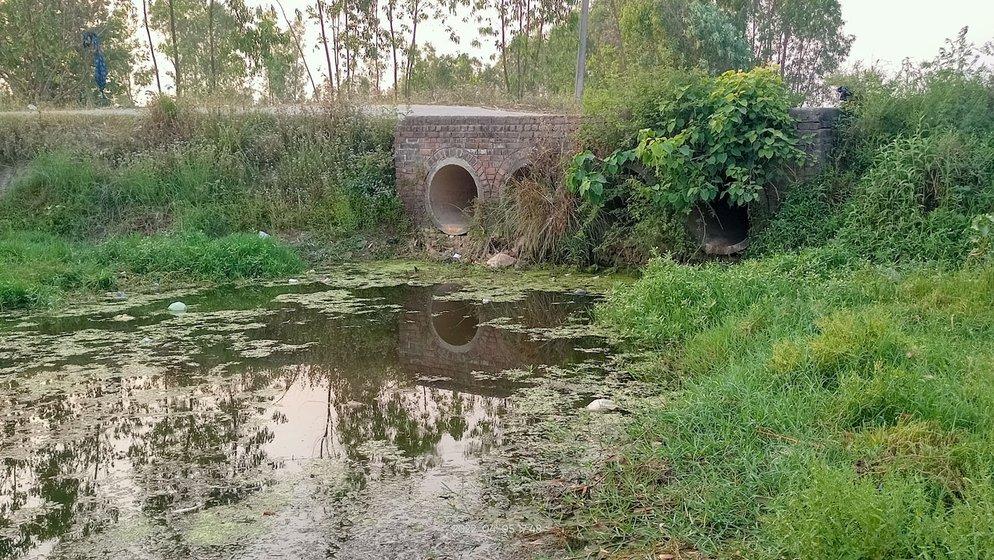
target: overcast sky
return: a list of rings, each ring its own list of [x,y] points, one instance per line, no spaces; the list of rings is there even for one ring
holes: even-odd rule
[[[970,26],[969,36],[974,42],[983,43],[994,39],[994,0],[840,0],[848,33],[855,35],[856,39],[850,55],[850,62],[859,61],[870,63],[877,61],[896,66],[906,57],[915,60],[930,59],[935,56],[946,38],[953,38],[963,26]]]

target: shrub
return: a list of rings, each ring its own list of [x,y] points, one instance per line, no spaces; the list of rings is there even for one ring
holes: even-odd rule
[[[49,232],[74,238],[98,238],[116,234],[188,231],[220,236],[241,231],[310,231],[333,237],[349,236],[382,228],[403,227],[401,204],[395,195],[392,155],[392,123],[364,115],[359,109],[341,108],[297,115],[258,113],[196,113],[163,98],[128,132],[114,131],[132,142],[125,148],[115,143],[109,152],[100,148],[105,139],[99,135],[86,147],[82,131],[61,134],[59,117],[42,116],[35,125],[42,140],[30,138],[31,147],[14,154],[14,164],[24,168],[15,181],[0,197],[0,226]],[[18,133],[21,122],[0,120],[4,132]]]
[[[620,149],[601,161],[588,151],[575,157],[568,180],[571,189],[595,202],[603,201],[605,184],[620,173],[630,162],[637,161],[653,172],[653,176],[637,195],[687,213],[696,204],[724,200],[731,206],[744,206],[760,199],[760,195],[784,163],[801,161],[803,153],[798,148],[794,133],[794,122],[789,113],[792,100],[781,77],[770,68],[757,68],[749,72],[728,72],[714,79],[701,79],[677,91],[673,97],[661,100],[658,111],[658,120],[653,128],[640,131],[637,145],[632,149]]]

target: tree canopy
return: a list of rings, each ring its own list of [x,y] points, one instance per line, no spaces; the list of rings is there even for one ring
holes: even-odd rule
[[[154,86],[187,98],[279,102],[347,95],[383,95],[425,98],[477,94],[512,98],[567,97],[572,91],[578,41],[577,6],[567,0],[310,0],[305,9],[287,11],[279,0],[260,7],[237,0],[0,0],[0,93],[24,102],[66,105],[95,103],[99,95],[92,81],[93,53],[82,47],[82,32],[92,31],[99,36],[110,73],[107,91],[117,102],[136,101],[136,95]],[[605,90],[677,69],[695,69],[714,75],[774,63],[794,94],[814,94],[825,75],[836,70],[847,55],[853,38],[843,33],[840,0],[596,0],[592,3],[588,41],[588,84]],[[425,41],[426,25],[445,30],[458,52]]]

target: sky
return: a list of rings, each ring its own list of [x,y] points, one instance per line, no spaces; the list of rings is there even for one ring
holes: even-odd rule
[[[935,57],[947,38],[953,38],[963,26],[970,26],[969,39],[979,44],[994,40],[994,0],[840,0],[846,32],[856,37],[846,64],[847,68],[859,62],[864,66],[875,65],[884,69],[896,70],[906,57],[914,61],[929,60]],[[466,41],[459,45],[452,44],[440,24],[429,21],[419,26],[419,42],[430,41],[442,55],[467,52],[486,61],[494,51],[493,45],[484,45],[483,49],[473,50]],[[306,60],[315,74],[325,75],[323,54],[316,48],[318,37],[316,26],[311,26],[305,36]],[[291,18],[294,9],[304,10],[312,4],[312,0],[281,0]],[[269,6],[274,0],[246,0],[249,6]],[[461,24],[469,27],[463,37],[475,36],[475,24]],[[141,0],[134,0],[140,15]],[[139,33],[139,39],[144,44],[144,35]]]
[[[840,0],[843,16],[846,21],[846,32],[856,37],[850,53],[848,65],[858,61],[869,64],[879,61],[887,67],[896,68],[905,57],[916,61],[932,59],[943,45],[946,38],[954,38],[962,27],[969,26],[970,30],[968,37],[976,43],[984,43],[994,39],[994,0]]]

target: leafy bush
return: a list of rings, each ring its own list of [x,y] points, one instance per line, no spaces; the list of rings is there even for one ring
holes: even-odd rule
[[[641,130],[635,148],[619,150],[600,161],[589,151],[575,156],[568,180],[571,189],[595,202],[603,201],[606,182],[618,176],[630,162],[637,161],[655,174],[638,195],[687,213],[698,202],[708,203],[721,199],[734,206],[744,206],[759,199],[762,192],[785,163],[802,161],[803,154],[794,137],[794,122],[789,113],[791,99],[786,86],[778,74],[769,68],[757,68],[748,72],[728,72],[714,79],[701,79],[678,90],[672,97],[661,100],[654,128]]]

